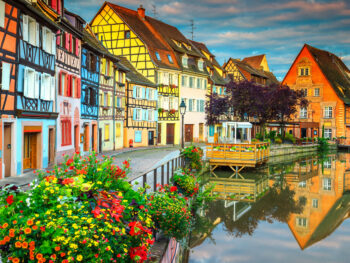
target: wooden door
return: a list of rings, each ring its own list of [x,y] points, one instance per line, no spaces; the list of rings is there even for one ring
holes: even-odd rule
[[[29,168],[36,169],[37,167],[37,134],[35,133],[31,133],[30,138],[30,151],[31,167]]]
[[[11,175],[11,147],[12,149],[11,142],[11,125],[5,125],[4,128],[4,146],[3,144],[4,152],[4,157],[5,173],[5,177],[10,177]]]
[[[92,151],[96,151],[95,145],[96,139],[97,130],[96,130],[97,128],[95,124],[93,125],[92,126],[92,143],[91,147]]]
[[[24,133],[23,153],[23,169],[30,169],[31,167],[31,160],[30,151],[31,153],[30,146],[31,148],[30,141],[31,143],[30,137],[30,133]]]
[[[193,124],[186,124],[185,127],[185,142],[193,142]]]
[[[99,145],[98,149],[101,154],[102,151],[102,128],[99,128]]]
[[[202,142],[204,141],[204,125],[205,124],[201,123],[199,125],[199,141]]]
[[[158,144],[161,144],[161,138],[162,128],[161,130],[162,126],[159,122],[158,124],[158,131],[157,140]]]
[[[149,131],[148,134],[148,145],[150,146],[154,145],[154,131]]]
[[[79,147],[80,143],[79,128],[78,124],[77,126],[76,124],[74,127],[74,141],[75,151],[78,152],[80,151]]]
[[[49,143],[48,141],[49,145],[49,165],[50,165],[54,164],[55,156],[55,132],[54,128],[49,128]]]
[[[174,138],[175,124],[171,123],[168,123],[167,126],[167,137],[166,144],[174,144]]]

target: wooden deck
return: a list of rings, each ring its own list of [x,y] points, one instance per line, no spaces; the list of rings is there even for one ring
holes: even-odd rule
[[[206,157],[208,160],[211,167],[211,172],[213,172],[217,167],[222,166],[227,166],[231,168],[234,172],[238,173],[245,167],[255,167],[260,164],[264,163],[268,160],[269,156],[269,143],[253,143],[247,144],[243,143],[241,144],[207,144],[206,153]]]
[[[257,180],[249,179],[242,179],[220,178],[211,178],[208,182],[215,184],[215,186],[211,193],[217,195],[218,200],[219,199],[237,201],[251,202],[255,202],[261,197],[265,195],[269,188],[268,176]]]

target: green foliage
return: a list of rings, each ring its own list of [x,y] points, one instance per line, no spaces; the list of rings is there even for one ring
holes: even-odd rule
[[[192,196],[197,193],[199,189],[199,185],[196,180],[195,175],[189,171],[186,171],[182,169],[175,171],[173,178],[172,176],[171,181],[171,182],[180,189],[183,194],[188,197]]]
[[[282,144],[282,139],[278,138],[276,138],[275,141],[276,144]]]
[[[319,152],[323,153],[327,153],[329,150],[329,144],[328,139],[324,138],[318,138],[318,148]]]
[[[263,141],[263,135],[260,133],[256,133],[255,139],[256,138],[258,140]]]
[[[285,135],[285,141],[290,142],[294,144],[296,143],[296,139],[294,138],[293,134],[287,133]]]
[[[200,147],[197,147],[194,145],[193,145],[183,148],[180,153],[185,159],[186,164],[186,168],[191,170],[195,169],[198,171],[202,170],[202,165],[203,165],[202,161],[203,151]]]

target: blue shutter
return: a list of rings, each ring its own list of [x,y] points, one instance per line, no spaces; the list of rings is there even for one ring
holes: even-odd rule
[[[213,86],[213,93],[217,93],[217,89],[216,86]]]
[[[2,67],[2,72],[0,72],[1,75],[2,73],[2,90],[10,90],[10,86],[11,68],[11,64],[3,62]]]
[[[147,110],[142,109],[142,120],[146,121],[147,120],[146,116],[147,118],[146,113],[147,115]]]
[[[149,97],[149,90],[150,89],[146,88],[146,98],[148,101]]]
[[[145,88],[142,87],[141,90],[141,98],[144,99],[145,99]]]
[[[133,112],[133,120],[136,120],[136,109],[134,107]]]
[[[201,100],[197,100],[197,107],[196,105],[197,109],[197,112],[200,112],[200,106]]]
[[[209,136],[214,136],[214,127],[215,126],[211,125],[209,127]]]
[[[133,89],[133,98],[136,98],[136,86],[134,86]]]
[[[154,112],[154,119],[157,123],[158,119],[158,112],[156,109]]]
[[[158,99],[158,91],[156,90],[154,90],[154,100],[157,101]]]
[[[189,99],[189,111],[192,112],[192,99]]]

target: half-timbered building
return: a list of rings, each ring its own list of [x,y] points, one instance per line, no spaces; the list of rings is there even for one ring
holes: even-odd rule
[[[28,170],[47,167],[55,162],[55,144],[56,122],[58,114],[55,107],[55,93],[56,89],[55,72],[56,42],[56,32],[58,28],[56,24],[45,16],[36,5],[22,0],[19,15],[18,40],[18,72],[16,90],[16,98],[15,102],[16,108],[17,125],[16,134],[16,165],[17,173],[20,174]]]
[[[204,58],[207,69],[209,73],[208,80],[208,94],[212,93],[217,94],[220,96],[226,96],[225,86],[229,81],[227,78],[226,72],[220,65],[215,58],[215,57],[209,50],[204,43],[193,41],[190,42],[203,54],[205,58]],[[214,125],[210,125],[207,130],[207,141],[212,143],[218,141],[218,138],[222,136],[222,123]],[[223,118],[221,121],[223,122],[228,120]]]
[[[15,102],[15,93],[17,74],[17,55],[18,21],[19,10],[18,9],[18,5],[12,1],[0,1],[0,116],[1,114],[0,123],[0,179],[6,177],[12,176],[16,174],[15,159],[16,161],[16,150],[15,145],[16,139]]]
[[[130,70],[126,73],[126,111],[124,127],[124,147],[129,147],[152,146],[156,144],[155,138],[157,126],[158,116],[157,104],[158,96],[157,86],[137,71],[127,59],[123,57],[120,57],[121,63]]]
[[[98,122],[97,124],[98,116],[98,101],[100,74],[100,53],[96,44],[97,41],[87,27],[83,33],[81,64],[81,126],[80,128],[83,134],[82,140],[83,144],[81,151],[84,152],[97,151],[98,139],[97,140]]]
[[[179,104],[179,78],[181,73],[181,69],[175,54],[172,48],[159,31],[151,22],[155,20],[150,17],[145,15],[145,10],[141,5],[137,11],[129,9],[107,2],[105,2],[90,24],[93,30],[106,48],[115,55],[126,57],[137,70],[151,81],[158,85],[158,100],[160,114],[159,116],[157,130],[157,138],[158,144],[179,144],[180,140],[180,132],[179,113],[175,106]],[[170,106],[171,101],[174,103]]]

